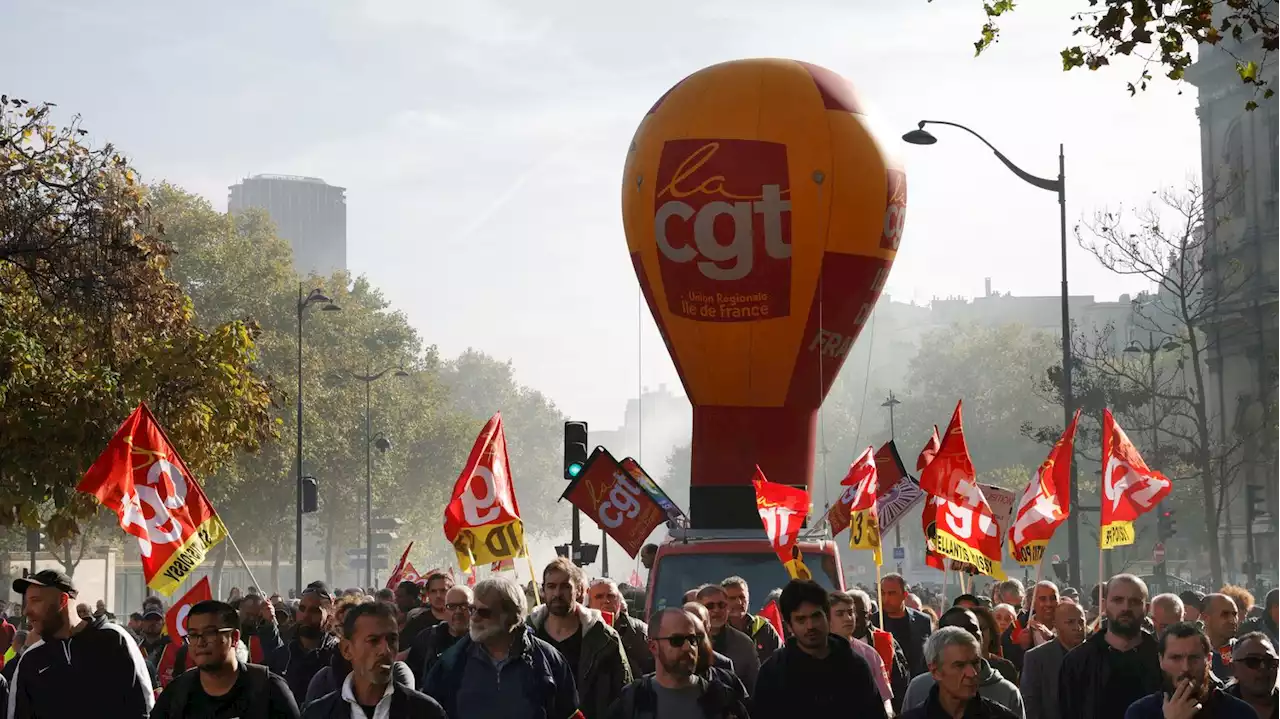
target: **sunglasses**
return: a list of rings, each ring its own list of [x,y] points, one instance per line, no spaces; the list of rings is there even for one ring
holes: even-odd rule
[[[448,611],[453,611],[466,610],[469,612],[472,608],[471,604],[465,603],[447,603],[445,606]]]
[[[682,648],[687,642],[696,645],[700,644],[706,635],[698,634],[674,634],[664,637],[654,637],[654,641],[666,641],[674,648]]]
[[[468,606],[469,615],[484,620],[493,618],[497,615],[496,611],[490,608],[472,606]]]
[[[1258,656],[1253,656],[1249,657],[1236,658],[1235,663],[1239,663],[1244,665],[1250,669],[1255,671],[1260,669],[1275,670],[1280,664],[1280,660],[1274,657]]]

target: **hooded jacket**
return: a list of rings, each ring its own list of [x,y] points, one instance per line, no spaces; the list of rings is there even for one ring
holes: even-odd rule
[[[575,603],[582,637],[582,650],[578,666],[573,668],[581,710],[587,719],[603,718],[610,705],[633,680],[626,654],[617,631],[606,623],[599,611]],[[527,622],[535,633],[542,632],[550,612],[546,604],[536,607]]]
[[[270,671],[284,677],[299,706],[304,703],[310,682],[320,670],[331,664],[334,655],[338,653],[339,640],[335,635],[324,633],[318,648],[311,650],[304,649],[297,637],[271,653],[266,664]]]
[[[979,682],[978,695],[1001,705],[1020,718],[1026,715],[1019,688],[994,670],[986,659],[982,657],[978,678]],[[911,681],[902,705],[902,712],[905,713],[926,703],[935,685],[935,680],[930,672],[916,676]]]
[[[42,640],[26,650],[19,660],[8,702],[8,716],[14,719],[60,719],[72,717],[107,716],[122,719],[146,718],[155,704],[150,672],[135,641],[123,628],[102,616],[90,619],[67,639]]]
[[[1084,642],[1068,652],[1064,657],[1059,675],[1059,699],[1061,719],[1091,719],[1102,714],[1102,703],[1110,672],[1109,654],[1113,650],[1106,640],[1106,630],[1101,630],[1086,638]],[[1130,651],[1138,652],[1137,660],[1142,664],[1142,676],[1139,694],[1149,694],[1160,690],[1163,684],[1163,673],[1160,666],[1157,640],[1151,635],[1141,631],[1139,645]],[[1117,714],[1112,710],[1108,715]]]
[[[794,719],[798,717],[858,717],[862,719],[885,719],[885,708],[875,683],[871,668],[863,658],[854,653],[851,644],[842,637],[828,634],[828,654],[822,661],[811,657],[800,648],[795,637],[790,638],[760,669],[755,690],[751,698],[751,715],[756,719]]]

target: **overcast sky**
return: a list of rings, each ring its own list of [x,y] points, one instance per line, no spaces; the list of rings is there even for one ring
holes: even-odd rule
[[[887,288],[895,299],[926,302],[933,296],[982,294],[984,276],[1015,296],[1058,293],[1058,218],[1055,196],[1019,182],[973,138],[941,128],[937,146],[910,149],[895,138],[921,118],[952,120],[974,127],[1030,173],[1055,176],[1058,142],[1066,144],[1069,222],[1102,205],[1144,201],[1157,186],[1183,184],[1200,163],[1194,88],[1165,82],[1131,100],[1123,88],[1137,67],[1062,73],[1058,52],[1071,39],[1069,14],[1086,6],[1085,0],[1023,2],[1004,24],[1004,38],[980,59],[972,55],[982,15],[980,0],[863,0],[713,1],[507,0],[227,0],[210,4],[130,0],[3,1],[9,75],[0,91],[82,114],[95,139],[109,139],[132,156],[148,182],[167,178],[225,207],[228,185],[247,175],[266,172],[317,176],[348,189],[349,268],[372,279],[428,339],[450,355],[472,346],[515,362],[520,380],[550,395],[568,414],[604,430],[620,424],[625,401],[643,384],[679,383],[646,310],[640,332],[637,285],[624,245],[619,204],[621,168],[634,127],[659,95],[684,76],[716,61],[755,56],[792,57],[828,67],[850,78],[906,161],[910,195],[904,239]],[[1142,288],[1107,273],[1073,244],[1070,254],[1072,292],[1110,299]]]

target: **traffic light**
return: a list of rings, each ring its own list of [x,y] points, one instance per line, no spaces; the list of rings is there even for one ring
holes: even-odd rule
[[[1158,519],[1158,537],[1159,541],[1163,542],[1171,538],[1177,531],[1174,510],[1165,510],[1160,512]]]
[[[1266,501],[1264,487],[1256,484],[1247,484],[1245,488],[1246,496],[1246,521],[1251,524],[1259,517],[1267,514]]]
[[[302,513],[313,513],[318,511],[318,485],[317,480],[313,477],[303,477],[302,482]]]
[[[564,425],[564,466],[563,477],[567,480],[575,479],[581,472],[584,467],[588,457],[588,426],[586,422],[566,421]]]

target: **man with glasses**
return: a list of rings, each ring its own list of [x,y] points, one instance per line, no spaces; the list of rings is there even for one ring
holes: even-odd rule
[[[237,646],[241,639],[239,615],[234,607],[221,601],[207,600],[193,605],[186,618],[188,653],[197,670],[178,675],[161,694],[151,715],[151,719],[234,719],[238,717],[267,717],[271,719],[297,719],[300,715],[293,696],[283,678],[258,665],[242,663],[237,656]]]
[[[439,658],[428,674],[422,691],[439,702],[448,716],[472,719],[569,719],[578,709],[578,697],[572,670],[561,655],[526,626],[526,599],[520,587],[508,578],[481,580],[475,585],[469,632]]]
[[[588,607],[614,616],[612,626],[618,633],[626,654],[633,676],[638,677],[654,671],[653,658],[647,647],[648,626],[642,621],[630,617],[627,605],[616,583],[606,578],[594,580],[589,589]]]
[[[641,678],[624,689],[617,701],[609,709],[607,719],[656,719],[660,717],[678,719],[746,719],[748,715],[743,696],[732,688],[714,679],[703,678],[696,673],[700,651],[699,647],[703,629],[699,620],[681,608],[667,608],[658,613],[652,626],[653,631],[647,642],[654,661],[655,673]]]
[[[714,650],[728,657],[733,663],[734,671],[749,693],[754,693],[756,680],[760,668],[760,664],[755,642],[746,634],[734,628],[728,623],[729,613],[729,605],[727,596],[723,588],[714,584],[709,584],[699,588],[695,600],[707,609],[709,618],[708,631]]]
[[[1270,637],[1262,631],[1254,631],[1243,635],[1237,639],[1233,649],[1233,666],[1235,674],[1233,682],[1226,688],[1226,692],[1244,701],[1254,708],[1260,719],[1280,719],[1280,692],[1277,688],[1277,670],[1279,664],[1277,650]]]
[[[415,675],[417,687],[422,687],[426,677],[439,658],[469,631],[473,595],[471,588],[464,585],[452,587],[448,590],[445,597],[446,621],[418,634],[414,639],[407,656],[406,661]]]

